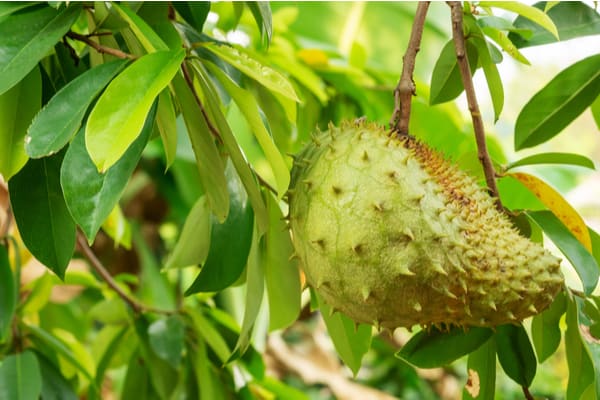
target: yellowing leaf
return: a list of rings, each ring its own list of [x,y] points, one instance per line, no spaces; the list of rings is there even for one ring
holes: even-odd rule
[[[584,246],[587,250],[591,252],[592,248],[590,235],[585,222],[577,212],[558,192],[543,181],[536,177],[526,173],[518,172],[508,174],[521,182],[525,186],[555,214],[560,220]]]
[[[123,214],[119,205],[117,203],[109,215],[102,225],[103,230],[114,240],[115,246],[121,245],[127,249],[131,249],[131,227],[129,222]]]
[[[329,61],[327,54],[323,50],[317,49],[302,49],[297,52],[297,55],[303,62],[312,67],[326,67]]]

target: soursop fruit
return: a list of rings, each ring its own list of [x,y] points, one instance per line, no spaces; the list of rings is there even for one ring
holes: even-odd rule
[[[564,285],[559,260],[537,244],[520,235],[505,215],[497,211],[491,198],[472,178],[447,161],[439,154],[414,138],[397,136],[377,125],[358,121],[343,123],[317,135],[295,158],[289,195],[290,223],[295,249],[309,283],[334,310],[340,311],[360,323],[370,323],[383,328],[422,326],[495,326],[507,323],[516,323],[545,309]]]

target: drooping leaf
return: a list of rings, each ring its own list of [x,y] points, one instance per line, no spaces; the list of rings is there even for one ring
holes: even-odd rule
[[[219,291],[229,286],[239,278],[243,271],[246,264],[252,240],[254,214],[246,193],[233,167],[229,164],[227,170],[230,208],[227,219],[221,224],[214,218],[212,223],[210,247],[206,261],[196,279],[186,291],[186,295],[201,292]]]
[[[108,217],[120,198],[131,175],[135,169],[152,131],[156,109],[155,105],[149,112],[144,125],[139,135],[127,149],[120,159],[103,173],[99,172],[86,150],[84,129],[82,128],[73,140],[66,153],[61,169],[61,182],[65,200],[71,214],[90,242],[92,242],[101,226]]]
[[[558,30],[552,19],[542,11],[532,6],[527,5],[520,2],[512,1],[483,1],[478,3],[480,7],[494,7],[499,8],[516,13],[525,18],[537,24],[542,27],[556,38],[559,38]]]
[[[417,367],[422,368],[431,368],[444,366],[449,364],[457,359],[474,351],[486,342],[493,335],[493,331],[489,328],[477,327],[471,327],[466,331],[461,328],[455,327],[446,332],[433,328],[428,331],[423,330],[414,335],[402,348],[396,355],[396,356]]]
[[[0,172],[7,181],[24,166],[28,159],[25,149],[24,140],[29,124],[41,106],[42,84],[39,69],[35,68],[19,82],[0,95]]]
[[[536,373],[537,363],[534,352],[526,332],[522,325],[516,326],[517,325],[506,324],[497,327],[495,336],[498,358],[503,369],[510,378],[522,386],[529,387]]]
[[[355,322],[340,312],[335,312],[317,295],[313,291],[313,295],[317,296],[322,318],[326,324],[327,330],[340,357],[344,362],[352,371],[356,376],[361,366],[361,360],[370,347],[372,335],[372,329],[371,325],[362,324],[356,325]]]
[[[196,2],[174,2],[173,6],[177,11],[184,19],[188,23],[199,32],[202,32],[204,24],[208,15],[210,11],[210,5],[211,5],[209,1],[200,1]]]
[[[79,398],[74,389],[64,376],[61,375],[60,368],[47,359],[46,357],[39,353],[36,353],[35,355],[39,364],[42,382],[42,386],[40,396],[41,400],[78,400]]]
[[[81,10],[80,5],[72,5],[59,11],[50,7],[34,8],[25,12],[10,15],[0,22],[0,77],[0,95],[4,93],[25,77],[65,34],[78,17]]]
[[[550,152],[548,153],[542,153],[528,156],[516,161],[509,163],[506,167],[507,170],[521,166],[527,165],[546,164],[558,164],[579,166],[591,169],[595,169],[594,162],[588,158],[579,154],[569,153]]]
[[[537,225],[539,225],[546,234],[556,245],[567,258],[573,266],[578,274],[583,284],[584,292],[591,295],[597,284],[600,273],[600,268],[591,254],[580,242],[562,223],[551,211],[531,211],[526,214],[531,217]]]
[[[432,74],[430,96],[430,105],[442,103],[455,99],[463,92],[464,88],[459,68],[457,62],[455,46],[453,40],[447,42],[435,64]],[[471,74],[474,74],[477,65],[478,55],[477,48],[467,40],[466,44],[467,56],[469,62]]]
[[[208,345],[215,353],[221,362],[225,364],[231,353],[230,349],[225,341],[213,323],[203,314],[202,309],[196,308],[186,308],[186,313],[191,319],[197,333]]]
[[[495,339],[492,337],[480,347],[469,354],[467,362],[467,382],[463,391],[462,400],[469,400],[474,399],[481,400],[493,400],[496,392],[495,388],[496,376],[496,346]]]
[[[170,49],[168,47],[164,42],[152,28],[130,8],[126,4],[120,5],[112,2],[111,7],[117,12],[120,17],[128,23],[131,30],[147,52],[152,53],[158,51],[165,51]]]
[[[23,169],[9,181],[9,187],[11,203],[17,225],[23,241],[31,253],[40,261],[62,279],[75,247],[76,226],[64,200],[60,180],[60,168],[65,152],[63,151],[52,156],[39,159],[30,159]]]
[[[490,26],[482,27],[482,30],[485,34],[487,36],[495,42],[508,54],[516,60],[526,65],[530,65],[529,61],[518,49],[510,40],[506,34],[498,29]]]
[[[87,123],[85,135],[87,150],[99,171],[104,172],[120,159],[131,144],[140,134],[154,100],[169,83],[178,70],[186,52],[182,49],[177,51],[162,51],[149,54],[142,57],[129,66],[115,78],[111,82],[101,96],[91,112]]]
[[[183,322],[179,316],[174,315],[159,319],[152,323],[148,328],[148,336],[150,346],[157,356],[166,361],[174,368],[178,368],[181,363],[184,349],[185,329]]]
[[[58,91],[35,117],[28,129],[28,134],[25,140],[25,148],[29,157],[38,158],[50,155],[60,150],[75,134],[79,129],[85,114],[90,104],[114,76],[125,66],[126,62],[122,60],[116,60],[90,69],[70,82]]]
[[[23,400],[38,400],[41,392],[42,382],[39,365],[35,355],[30,351],[27,350],[21,353],[12,354],[5,357],[0,364],[0,399]]]
[[[473,38],[475,39],[471,40],[477,49],[480,63],[484,72],[486,78],[487,84],[494,110],[494,121],[497,122],[504,105],[504,91],[501,79],[497,68],[492,58],[490,48],[492,45],[487,43],[486,39]]]
[[[559,325],[562,316],[566,310],[566,298],[564,292],[560,292],[555,299],[549,308],[540,314],[533,317],[531,328],[532,340],[540,363],[542,363],[556,351],[560,343],[561,337],[561,333]]]
[[[10,331],[17,301],[17,292],[15,279],[11,267],[8,254],[8,249],[4,246],[0,244],[0,343],[3,343]]]
[[[532,36],[532,32],[529,30],[515,27],[512,22],[505,18],[491,15],[477,18],[477,23],[481,28],[486,27],[492,27],[503,31],[507,31],[511,33],[516,33],[520,36],[525,38],[529,38]],[[512,42],[512,37],[509,36],[509,38]]]
[[[593,117],[598,128],[599,130],[600,128],[600,94],[596,99],[591,105],[590,107]]]
[[[213,367],[208,357],[207,350],[207,346],[205,342],[202,338],[198,338],[197,348],[196,351],[191,352],[190,358],[197,382],[200,399],[218,399],[225,398],[223,387],[220,383]]]
[[[534,146],[545,142],[559,133],[586,109],[600,94],[600,53],[586,58],[570,66],[562,71],[543,88],[533,96],[520,112],[515,125],[515,149],[518,150]]]
[[[268,1],[247,1],[246,4],[250,10],[261,32],[261,36],[266,43],[269,44],[271,40],[273,27],[271,9]]]
[[[166,162],[166,170],[170,167],[175,160],[177,149],[177,130],[175,109],[168,87],[159,94],[159,97],[157,115],[157,124],[165,152]]]
[[[102,224],[103,231],[115,242],[115,246],[120,245],[127,249],[131,249],[132,231],[130,223],[124,215],[119,204],[116,204]],[[63,194],[64,192],[64,186],[63,188]]]

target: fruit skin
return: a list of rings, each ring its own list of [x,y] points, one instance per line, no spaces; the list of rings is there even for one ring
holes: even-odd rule
[[[290,223],[295,249],[310,284],[333,309],[340,311],[359,323],[370,323],[383,328],[422,326],[495,326],[507,323],[516,323],[545,309],[564,285],[559,260],[539,245],[519,235],[506,216],[496,210],[492,199],[474,180],[424,144],[411,137],[399,137],[374,124],[358,121],[342,123],[340,127],[329,126],[329,130],[318,134],[295,158],[289,194]]]

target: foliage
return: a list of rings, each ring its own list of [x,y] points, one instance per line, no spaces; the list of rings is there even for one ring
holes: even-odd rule
[[[371,373],[356,380],[401,397],[433,398],[435,394],[410,366],[454,368],[465,384],[464,398],[491,399],[506,391],[498,366],[527,393],[546,394],[534,380],[554,357],[566,357],[569,378],[565,389],[567,400],[600,398],[600,300],[595,291],[600,273],[600,238],[560,193],[542,179],[525,171],[530,165],[551,164],[594,168],[594,162],[580,154],[537,151],[510,163],[495,137],[488,137],[491,156],[497,166],[501,198],[522,234],[540,241],[544,232],[577,272],[583,291],[568,285],[549,308],[522,325],[460,330],[451,328],[401,332],[401,350],[393,337],[330,312],[306,291],[285,221],[291,157],[307,142],[314,128],[362,116],[385,125],[392,113],[394,91],[415,3],[320,3],[293,5],[261,2],[173,3],[5,3],[0,3],[0,173],[7,184],[11,204],[0,209],[0,399],[100,399],[108,392],[125,399],[308,398],[312,388],[285,375],[279,381],[270,376],[264,358],[266,333],[292,335],[297,324],[315,324],[306,311],[319,308],[339,355],[356,375],[361,367]],[[493,108],[493,122],[501,116],[506,102],[498,66],[506,55],[521,63],[536,65],[520,49],[600,33],[600,14],[584,3],[464,2],[464,31],[472,74],[482,69]],[[444,4],[430,10],[416,72],[417,92],[413,102],[410,132],[473,173],[478,162],[472,133],[453,101],[464,91]],[[561,71],[534,95],[521,110],[514,127],[514,150],[538,146],[551,140],[587,109],[600,121],[600,54],[593,54]]]

